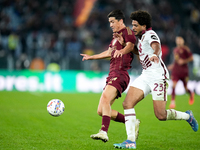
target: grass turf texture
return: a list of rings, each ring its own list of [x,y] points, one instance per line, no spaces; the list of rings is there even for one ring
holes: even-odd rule
[[[83,94],[34,93],[22,92],[0,92],[0,149],[3,150],[80,150],[109,150],[114,149],[112,144],[123,142],[126,138],[125,126],[124,124],[111,121],[111,122],[108,134],[109,138],[109,142],[105,143],[101,141],[95,141],[90,138],[91,134],[97,133],[101,126],[101,118],[97,115],[96,111],[100,95],[91,93]],[[200,150],[200,131],[194,132],[186,121],[158,121],[154,115],[151,95],[149,95],[135,107],[137,116],[141,121],[139,138],[137,141],[137,149],[142,150]],[[176,110],[185,111],[191,109],[200,124],[200,97],[195,94],[195,103],[191,107],[188,103],[189,95],[185,95],[181,96],[177,96],[176,104],[177,104]],[[46,107],[49,100],[54,98],[61,99],[65,105],[65,111],[60,117],[54,117],[48,114]],[[122,102],[125,98],[125,94],[113,104],[112,108],[117,110],[123,113]],[[167,102],[167,109],[169,105],[169,101]]]

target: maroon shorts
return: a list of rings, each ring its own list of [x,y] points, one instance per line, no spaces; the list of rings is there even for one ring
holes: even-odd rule
[[[171,79],[174,81],[182,80],[183,81],[186,79],[184,78],[188,78],[189,72],[187,65],[186,67],[181,67],[183,66],[180,67],[176,66],[178,67],[174,67],[172,70],[171,75]]]
[[[114,87],[118,90],[118,95],[117,93],[116,99],[119,97],[121,97],[121,93],[123,93],[126,89],[129,83],[130,79],[129,75],[127,74],[119,74],[115,76],[108,76],[106,80],[106,85],[110,85]]]
[[[183,72],[182,74],[180,73],[172,73],[171,76],[172,81],[174,81],[178,82],[180,79],[183,83],[185,87],[187,83],[189,76],[188,78],[188,73],[184,72],[186,73]]]

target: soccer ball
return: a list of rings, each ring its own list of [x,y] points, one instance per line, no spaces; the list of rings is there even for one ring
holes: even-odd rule
[[[65,108],[64,104],[61,100],[57,99],[53,99],[49,101],[47,105],[47,110],[50,115],[55,116],[59,116],[63,113]]]

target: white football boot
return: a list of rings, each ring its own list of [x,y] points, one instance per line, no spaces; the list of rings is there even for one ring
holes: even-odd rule
[[[110,139],[108,139],[107,132],[106,132],[102,130],[100,130],[99,133],[91,135],[90,137],[95,140],[103,140],[101,141],[106,142]]]

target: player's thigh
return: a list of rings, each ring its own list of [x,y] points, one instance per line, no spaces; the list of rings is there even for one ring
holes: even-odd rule
[[[99,104],[103,104],[106,103],[112,105],[113,104],[116,97],[118,93],[117,89],[113,86],[109,85],[107,85],[104,90],[101,96]]]
[[[125,99],[123,103],[124,110],[125,109],[129,109],[133,108],[136,104],[144,98],[144,92],[142,90],[132,86],[130,86]]]
[[[102,95],[101,95],[97,110],[97,112],[101,117],[103,110],[103,108],[105,108],[109,107],[114,103],[115,99],[115,98],[117,95],[117,89],[114,87],[110,85],[107,85],[102,93]]]
[[[167,92],[168,84],[168,80],[166,80],[160,79],[162,80],[158,80],[152,81],[150,85],[151,89],[153,102],[154,108],[154,112],[156,117],[160,120],[166,120],[166,111],[165,111],[167,99]]]
[[[136,104],[150,93],[150,89],[149,85],[145,82],[142,76],[140,76],[134,80],[130,85],[128,92],[125,99],[123,103],[123,107],[126,109],[128,109],[133,108]]]
[[[149,85],[146,80],[146,77],[145,77],[141,75],[133,81],[130,85],[131,86],[137,88],[135,89],[140,89],[136,91],[133,93],[136,94],[139,96],[141,96],[144,98],[151,92],[151,89]],[[141,94],[141,92],[138,91],[141,90],[142,92],[142,95]],[[137,99],[140,97],[136,97]],[[136,93],[139,92],[138,94]]]

